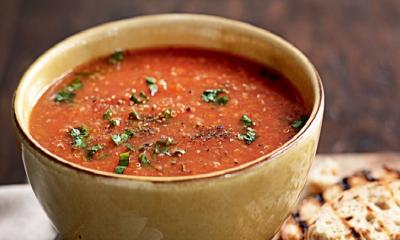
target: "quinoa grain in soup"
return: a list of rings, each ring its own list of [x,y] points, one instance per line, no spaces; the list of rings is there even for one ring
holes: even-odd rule
[[[231,168],[256,159],[278,148],[295,135],[307,120],[304,104],[299,95],[283,76],[257,63],[230,54],[206,50],[183,48],[164,48],[117,52],[107,57],[96,59],[75,69],[49,88],[37,102],[30,117],[30,131],[36,141],[51,152],[69,161],[92,169],[119,174],[147,176],[176,176],[201,174]]]

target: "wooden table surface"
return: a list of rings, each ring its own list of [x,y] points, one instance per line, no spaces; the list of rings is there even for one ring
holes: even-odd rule
[[[326,96],[326,111],[319,150],[323,153],[391,151],[400,151],[400,50],[400,0],[339,0],[331,1],[309,0],[221,0],[217,1],[207,0],[114,0],[72,0],[64,1],[42,0],[1,0],[0,7],[0,184],[18,183],[26,181],[21,160],[16,147],[10,116],[11,97],[23,72],[45,50],[69,35],[98,24],[113,20],[147,14],[181,12],[212,14],[245,21],[269,30],[286,38],[309,56],[321,75],[325,86]]]

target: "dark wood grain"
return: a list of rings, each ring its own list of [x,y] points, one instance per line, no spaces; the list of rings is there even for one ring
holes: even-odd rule
[[[270,30],[286,38],[308,55],[321,74],[326,90],[326,112],[319,150],[324,153],[390,151],[400,151],[400,111],[398,105],[400,101],[400,1],[394,0],[341,0],[331,1],[309,0],[271,0],[267,1],[251,0],[242,1],[238,0],[205,1],[197,0],[148,0],[144,1],[122,0],[118,1],[100,0],[95,1],[83,0],[54,1],[49,0],[2,0],[0,4],[0,130],[0,184],[21,182],[25,181],[20,155],[17,151],[10,116],[11,97],[19,79],[30,63],[48,48],[69,35],[84,29],[107,21],[147,14],[175,12],[186,12],[211,14],[245,21]]]

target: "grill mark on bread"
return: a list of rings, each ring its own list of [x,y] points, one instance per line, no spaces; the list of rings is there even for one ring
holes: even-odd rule
[[[345,191],[350,189],[351,187],[350,183],[349,185],[348,177],[346,177],[342,179],[339,183],[343,190]]]
[[[313,199],[316,207],[321,207],[326,204],[330,206],[345,228],[347,232],[345,238],[359,240],[364,239],[370,239],[371,230],[367,229],[358,229],[357,223],[349,224],[354,219],[354,216],[349,216],[342,219],[333,206],[333,201],[344,201],[343,196],[343,192],[350,191],[356,187],[361,187],[365,184],[376,182],[379,185],[384,185],[386,189],[390,192],[392,198],[396,202],[393,190],[388,184],[394,180],[400,179],[400,171],[391,168],[384,165],[382,174],[378,174],[378,172],[366,170],[361,170],[348,177],[341,179],[338,183],[327,188],[323,191],[310,195],[303,200],[300,204],[299,209],[306,204],[307,200]],[[359,199],[362,197],[355,195],[353,200],[362,201],[360,205],[367,207],[368,213],[365,217],[369,218],[376,219],[375,225],[370,225],[373,227],[373,231],[385,233],[390,239],[396,239],[397,235],[393,235],[390,230],[383,223],[380,215],[369,207],[366,201]],[[289,222],[292,227],[294,223],[302,232],[304,236],[299,236],[298,240],[305,239],[308,231],[313,224],[315,223],[313,219],[307,219],[306,222],[303,215],[302,217],[301,211],[297,211],[291,216],[294,221]],[[325,197],[324,193],[327,193],[329,189],[335,189],[332,194]],[[286,239],[281,237],[282,240],[290,240],[294,238]],[[355,224],[354,227],[351,225]],[[400,208],[399,203],[397,203]]]
[[[321,205],[325,203],[325,200],[322,192],[318,193],[312,196],[321,204]]]
[[[361,233],[360,233],[354,228],[350,225],[349,220],[350,222],[353,218],[353,216],[351,216],[344,218],[340,217],[340,215],[335,208],[332,203],[327,203],[331,208],[339,219],[339,221],[341,221],[343,225],[346,229],[348,233],[350,233],[353,238],[357,240],[360,240],[361,238]],[[338,198],[338,202],[342,201],[344,197],[343,194]],[[346,239],[349,237],[347,233],[346,235]]]
[[[368,182],[373,182],[378,180],[379,179],[375,178],[370,170],[361,170],[360,173]]]
[[[356,231],[353,227],[349,227],[349,230],[351,234],[354,238],[358,240],[361,239],[361,234]]]
[[[384,165],[383,168],[387,173],[391,173],[397,175],[395,178],[400,179],[400,170],[398,170],[388,167],[390,166]]]

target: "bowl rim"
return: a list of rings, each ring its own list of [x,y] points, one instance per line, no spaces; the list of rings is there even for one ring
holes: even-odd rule
[[[74,34],[57,43],[42,54],[30,65],[23,75],[13,96],[12,103],[12,115],[14,126],[24,140],[29,144],[32,149],[36,150],[47,159],[73,170],[95,176],[116,179],[122,179],[142,181],[155,183],[182,182],[220,177],[227,177],[263,163],[267,161],[272,161],[296,144],[309,130],[312,125],[315,124],[316,117],[323,111],[324,105],[324,94],[322,82],[318,73],[313,65],[304,54],[290,43],[279,36],[272,33],[267,30],[254,26],[248,23],[212,15],[194,14],[160,14],[139,16],[105,23],[89,28]],[[199,21],[210,21],[227,24],[234,25],[239,28],[257,32],[282,44],[287,49],[294,52],[300,60],[306,64],[310,71],[313,71],[317,90],[313,85],[313,91],[315,95],[312,110],[306,123],[299,132],[281,146],[273,151],[258,158],[231,168],[201,174],[182,176],[150,176],[122,175],[97,170],[82,166],[78,164],[70,162],[52,153],[43,147],[33,138],[28,129],[21,128],[22,119],[17,115],[17,102],[21,93],[21,86],[25,79],[29,78],[34,69],[43,62],[46,62],[46,57],[71,42],[73,42],[90,35],[105,31],[116,26],[121,25],[128,24],[133,21],[141,21],[164,20],[166,19],[176,19],[184,21],[195,19]]]

